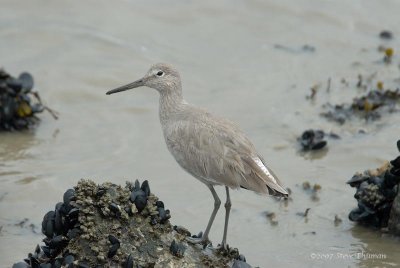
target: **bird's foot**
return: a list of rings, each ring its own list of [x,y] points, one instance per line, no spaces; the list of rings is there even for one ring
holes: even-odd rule
[[[217,250],[219,252],[224,252],[229,253],[230,249],[229,245],[225,243],[220,243],[222,244],[218,244],[218,246],[214,249]]]
[[[211,246],[211,241],[207,238],[209,237],[204,236],[202,232],[201,231],[198,235],[194,235],[191,237],[186,237],[186,241],[189,243],[194,244],[199,244],[203,245],[203,249],[204,248]]]

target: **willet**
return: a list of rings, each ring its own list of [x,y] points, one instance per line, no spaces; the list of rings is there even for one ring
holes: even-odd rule
[[[108,91],[107,95],[138,87],[145,86],[155,89],[160,93],[159,106],[159,115],[165,140],[169,150],[181,167],[197,179],[204,183],[210,190],[214,199],[214,208],[202,237],[198,238],[188,238],[188,242],[207,244],[209,232],[221,203],[221,202],[213,186],[220,185],[225,186],[226,194],[226,201],[225,206],[226,210],[223,236],[221,247],[227,249],[226,239],[231,205],[229,188],[236,189],[240,187],[261,194],[267,194],[286,197],[288,194],[272,171],[266,165],[264,160],[257,152],[254,146],[242,131],[233,123],[220,117],[215,116],[203,109],[188,104],[184,99],[182,93],[181,79],[177,70],[172,65],[160,63],[152,66],[144,77],[127,85]]]

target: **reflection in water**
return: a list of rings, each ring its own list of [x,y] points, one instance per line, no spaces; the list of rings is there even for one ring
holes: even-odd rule
[[[303,157],[304,159],[309,160],[315,160],[324,158],[327,154],[329,150],[328,146],[323,148],[319,150],[303,151],[302,150],[297,153],[299,155]]]
[[[398,253],[392,249],[399,247],[400,238],[385,234],[378,230],[372,230],[362,226],[356,225],[350,229],[351,233],[353,237],[359,239],[360,243],[356,243],[352,244],[352,249],[350,253],[354,253],[353,258],[358,261],[360,267],[398,267]]]
[[[17,184],[28,184],[33,182],[39,179],[39,177],[28,176],[28,177],[23,178],[16,181]]]
[[[13,161],[27,158],[29,155],[28,150],[33,146],[38,144],[39,140],[35,138],[35,133],[28,131],[23,131],[25,132],[0,133],[0,161]]]

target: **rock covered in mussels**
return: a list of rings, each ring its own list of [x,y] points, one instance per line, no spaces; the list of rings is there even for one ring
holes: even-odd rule
[[[341,138],[336,134],[331,132],[332,133],[326,133],[322,130],[316,130],[311,129],[304,131],[301,136],[296,139],[299,143],[303,151],[318,150],[324,148],[327,144],[326,138],[339,139]]]
[[[321,130],[315,130],[309,129],[311,130],[304,131],[302,135],[297,139],[301,146],[303,151],[313,150],[317,150],[321,149],[327,145],[327,141],[325,140],[324,139],[325,133]]]
[[[137,180],[134,184],[127,182],[125,188],[108,182],[98,185],[89,180],[80,180],[75,188],[67,190],[63,197],[63,201],[56,204],[55,209],[45,214],[42,223],[42,232],[46,236],[43,240],[44,244],[36,247],[34,253],[30,253],[24,262],[17,263],[12,267],[52,267],[122,267],[126,268],[141,267],[230,267],[243,261],[243,256],[239,255],[237,249],[230,250],[228,255],[206,249],[206,251],[195,245],[188,244],[185,239],[190,232],[182,232],[183,227],[173,228],[169,221],[171,212],[165,208],[165,204],[150,192],[149,182],[145,181],[141,184]]]
[[[32,75],[25,72],[20,74],[19,77],[13,77],[2,69],[0,69],[0,131],[3,130],[9,131],[27,129],[35,125],[40,119],[35,115],[46,109],[55,117],[57,117],[55,113],[42,104],[39,94],[36,92],[32,92],[32,90],[34,83]]]
[[[394,217],[390,215],[394,213],[392,207],[393,202],[398,192],[400,180],[400,156],[395,159],[386,163],[381,167],[374,171],[366,171],[363,173],[356,173],[347,183],[356,188],[356,192],[354,196],[358,203],[358,207],[352,210],[349,215],[350,220],[369,226],[377,228],[386,228],[389,224],[389,219]],[[400,231],[400,217],[396,220],[392,220],[392,222],[396,221],[399,226],[398,230]],[[398,142],[399,145],[400,140]]]

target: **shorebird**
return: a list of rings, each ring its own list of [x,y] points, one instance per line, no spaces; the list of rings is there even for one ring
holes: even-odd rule
[[[231,204],[229,189],[243,188],[261,194],[287,197],[288,193],[257,151],[252,143],[240,129],[233,123],[223,118],[213,115],[205,110],[187,103],[183,98],[180,74],[174,67],[168,64],[159,63],[152,66],[145,76],[129,84],[107,91],[107,95],[143,86],[155,89],[160,93],[159,104],[159,116],[166,144],[170,152],[181,167],[191,175],[205,184],[211,192],[214,199],[214,208],[202,237],[187,237],[188,242],[195,244],[200,243],[205,245],[209,243],[209,232],[221,203],[221,202],[213,186],[220,185],[225,186],[226,194],[226,200],[225,207],[226,211],[223,237],[220,247],[227,249],[226,241]]]

